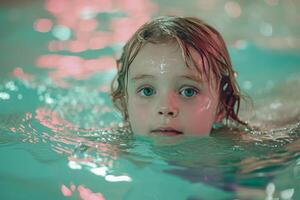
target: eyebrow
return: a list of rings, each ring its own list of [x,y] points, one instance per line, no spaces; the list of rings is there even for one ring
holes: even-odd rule
[[[137,75],[130,79],[134,81],[150,78],[150,79],[154,79],[156,78],[152,75],[142,74],[138,75]]]
[[[137,75],[132,78],[131,79],[131,80],[136,81],[146,79],[155,79],[155,76],[146,74],[139,74],[141,75]],[[201,78],[197,77],[198,76],[188,75],[183,75],[179,76],[176,77],[180,78],[183,78],[191,80],[197,82],[201,83],[202,82]]]
[[[193,81],[201,83],[202,82],[201,78],[193,75],[182,75],[178,77],[183,78],[189,79]]]

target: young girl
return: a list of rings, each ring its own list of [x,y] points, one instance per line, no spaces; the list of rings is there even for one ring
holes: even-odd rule
[[[152,20],[138,29],[125,45],[121,57],[117,62],[118,72],[111,86],[111,96],[114,104],[122,113],[124,120],[133,133],[151,135],[209,135],[213,127],[232,122],[243,125],[247,125],[238,116],[241,96],[225,43],[219,32],[199,19],[191,17],[164,16]]]

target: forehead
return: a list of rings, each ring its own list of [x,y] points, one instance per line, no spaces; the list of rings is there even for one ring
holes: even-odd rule
[[[170,43],[164,44],[155,44],[149,43],[145,44],[141,50],[138,53],[135,59],[134,58],[134,62],[142,62],[146,60],[154,60],[164,57],[172,61],[173,60],[181,60],[182,58],[182,56],[180,56],[181,52],[181,50],[178,44],[174,42]]]
[[[200,74],[196,70],[192,61],[188,59],[188,65],[194,67],[188,68],[186,65],[183,55],[183,53],[180,47],[176,42],[164,44],[156,44],[148,43],[140,50],[135,58],[131,64],[129,68],[129,74],[142,72],[146,70],[149,71],[156,69],[148,66],[154,66],[162,68],[168,68],[172,67],[172,70],[177,70],[183,71],[189,73],[194,73]],[[192,56],[195,61],[200,59],[200,55],[194,51],[194,52],[190,50]],[[197,63],[197,68],[201,67],[201,63],[200,61],[198,65]]]

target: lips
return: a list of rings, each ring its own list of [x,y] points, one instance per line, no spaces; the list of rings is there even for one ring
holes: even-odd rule
[[[170,127],[161,127],[157,129],[151,131],[151,133],[155,133],[158,134],[171,136],[176,135],[180,135],[184,133],[180,131]]]

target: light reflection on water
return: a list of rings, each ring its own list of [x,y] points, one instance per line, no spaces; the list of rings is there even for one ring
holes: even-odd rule
[[[285,126],[299,121],[299,76],[294,74],[298,71],[299,56],[283,52],[274,52],[257,49],[256,45],[278,49],[292,49],[299,48],[298,29],[291,30],[287,36],[284,32],[290,28],[276,22],[280,15],[271,19],[273,11],[266,14],[266,19],[260,18],[262,6],[281,11],[290,7],[278,5],[288,2],[299,5],[293,1],[282,2],[269,0],[247,5],[231,1],[219,3],[215,1],[200,1],[187,3],[175,2],[181,9],[170,6],[164,1],[121,1],[98,0],[89,2],[46,0],[45,5],[48,15],[38,18],[30,22],[33,29],[39,32],[39,37],[48,37],[44,47],[44,53],[39,53],[35,60],[31,60],[29,67],[22,63],[13,66],[10,72],[14,78],[7,76],[0,84],[0,152],[1,164],[0,168],[1,182],[7,185],[1,192],[0,197],[4,199],[25,199],[21,194],[31,194],[32,199],[60,199],[64,196],[76,199],[232,199],[297,199],[300,195],[300,153],[299,128],[292,131],[283,129],[268,135],[261,132],[242,138],[237,137],[233,134],[199,138],[188,137],[176,138],[134,136],[129,133],[120,131],[100,132],[101,128],[122,125],[120,116],[114,112],[108,95],[109,85],[115,71],[114,57],[118,56],[122,45],[140,25],[154,15],[169,13],[186,15],[194,9],[202,11],[203,17],[219,27],[224,33],[238,68],[242,89],[257,97],[256,108],[249,115],[244,115],[256,125],[267,129]],[[258,79],[252,68],[255,64],[261,66],[263,84],[257,85]],[[244,24],[248,15],[250,27],[237,29],[231,27]],[[19,19],[16,14],[9,19],[12,24]],[[247,59],[260,57],[262,61],[252,61],[248,63]],[[274,75],[280,77],[287,75],[281,81],[275,80]],[[226,16],[220,17],[210,17],[213,13]],[[296,15],[293,10],[289,10],[290,17]],[[290,26],[298,20],[288,20]],[[279,65],[277,72],[272,72],[275,66]],[[258,26],[254,26],[259,18],[260,22]],[[11,188],[18,190],[20,194],[14,192]],[[244,64],[248,69],[243,68],[240,64]],[[278,56],[282,61],[278,65]]]

